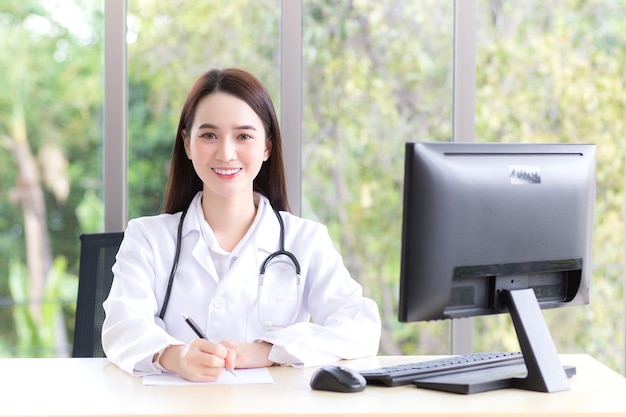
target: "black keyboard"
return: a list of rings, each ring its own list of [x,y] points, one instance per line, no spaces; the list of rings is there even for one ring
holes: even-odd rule
[[[457,372],[477,370],[520,364],[524,364],[524,360],[521,352],[479,352],[413,363],[389,366],[376,369],[358,371],[366,380],[368,384],[391,386],[395,386],[409,384],[417,379],[445,375]]]

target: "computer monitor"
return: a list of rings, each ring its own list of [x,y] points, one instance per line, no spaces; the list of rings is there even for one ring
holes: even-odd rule
[[[401,266],[398,315],[400,322],[409,322],[469,317],[510,312],[529,374],[519,387],[542,391],[558,391],[569,386],[540,309],[588,304],[591,275],[593,212],[595,197],[595,144],[558,144],[447,142],[410,143],[406,143],[403,209]]]

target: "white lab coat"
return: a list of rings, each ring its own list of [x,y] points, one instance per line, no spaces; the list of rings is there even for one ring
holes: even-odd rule
[[[197,337],[184,321],[182,314],[192,317],[205,332],[209,340],[218,341],[226,340],[252,342],[262,340],[273,344],[269,359],[277,363],[294,366],[312,366],[339,360],[377,355],[381,326],[377,304],[363,295],[361,286],[351,278],[323,225],[282,212],[285,226],[285,249],[295,255],[301,267],[301,284],[298,290],[301,306],[295,323],[284,328],[267,330],[260,321],[288,325],[297,310],[296,276],[290,261],[282,255],[265,277],[260,312],[258,301],[259,268],[267,256],[279,249],[280,226],[268,200],[261,195],[254,233],[244,243],[236,260],[221,279],[217,275],[208,247],[200,228],[199,205],[200,191],[191,203],[183,224],[181,254],[164,321],[158,317],[163,302],[175,252],[177,230],[181,213],[138,218],[129,222],[113,268],[114,278],[110,293],[103,306],[106,314],[102,330],[102,344],[107,357],[122,369],[134,375],[161,372],[161,368],[152,363],[153,355],[171,345],[186,344]]]

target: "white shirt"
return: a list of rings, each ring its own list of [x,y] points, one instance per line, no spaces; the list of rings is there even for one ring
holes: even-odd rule
[[[182,319],[182,314],[192,316],[212,341],[228,340],[250,342],[262,340],[274,345],[268,358],[273,362],[294,366],[312,366],[335,361],[377,355],[381,326],[377,304],[362,296],[362,287],[350,276],[324,225],[282,212],[285,228],[285,249],[295,255],[301,267],[301,285],[297,288],[294,267],[285,256],[277,257],[266,273],[259,306],[259,268],[267,256],[279,249],[280,226],[269,201],[261,195],[257,216],[247,235],[233,251],[235,255],[219,275],[212,253],[214,237],[201,212],[201,191],[191,203],[183,225],[180,258],[164,320],[158,317],[163,302],[176,248],[176,236],[181,213],[144,217],[130,220],[113,268],[114,278],[110,293],[103,305],[106,315],[102,330],[102,344],[107,357],[125,371],[135,375],[162,372],[152,362],[153,355],[170,345],[187,344],[197,337]],[[294,324],[275,330],[267,330],[263,323],[268,322],[278,325],[288,324],[297,310],[297,317]]]
[[[219,243],[212,230],[205,219],[201,204],[202,198],[194,199],[196,205],[196,209],[202,237],[209,247],[210,253],[218,275],[220,279],[225,275],[227,270],[231,267],[242,247],[256,228],[263,211],[264,204],[258,206],[253,222],[244,236],[231,252],[226,251],[220,247]],[[259,193],[254,196],[260,198]]]

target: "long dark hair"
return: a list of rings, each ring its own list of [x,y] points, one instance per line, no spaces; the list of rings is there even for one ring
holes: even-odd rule
[[[272,100],[264,85],[253,75],[241,69],[230,68],[222,70],[214,69],[207,72],[198,78],[189,93],[182,109],[171,161],[171,167],[164,200],[163,212],[172,214],[186,209],[197,192],[202,190],[203,184],[186,154],[182,134],[184,129],[188,135],[191,130],[198,103],[207,95],[217,92],[230,94],[246,102],[260,118],[265,128],[266,138],[272,142],[270,157],[263,163],[259,173],[253,182],[253,189],[267,197],[274,209],[289,211],[286,189],[280,130]]]

